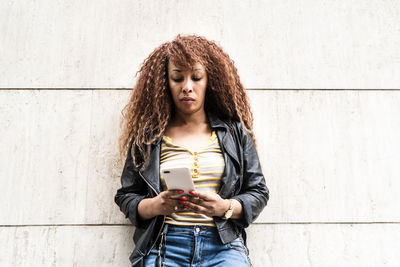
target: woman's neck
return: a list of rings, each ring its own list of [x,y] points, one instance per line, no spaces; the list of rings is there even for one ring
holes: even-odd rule
[[[177,112],[172,120],[172,123],[177,126],[184,126],[199,125],[207,123],[207,118],[206,114],[204,110],[191,114],[185,114]]]

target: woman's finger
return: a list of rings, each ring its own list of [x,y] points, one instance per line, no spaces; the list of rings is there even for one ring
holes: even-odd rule
[[[213,193],[207,193],[197,192],[197,196],[201,199],[206,201],[210,201],[215,200],[215,196],[213,196],[217,194]]]
[[[163,191],[163,192],[159,194],[162,194],[163,197],[168,198],[173,198],[175,196],[179,195],[179,192],[183,190],[165,190],[167,191]]]
[[[186,205],[189,209],[195,212],[199,213],[199,212],[202,208],[202,207],[193,203],[189,202],[187,202]]]
[[[178,195],[180,191],[183,191],[181,190],[167,190],[163,192],[167,192],[165,193],[169,196],[175,195]]]
[[[189,201],[195,204],[200,204],[201,203],[201,199],[200,198],[196,196],[197,197],[189,197],[188,200]]]
[[[192,203],[189,202],[185,205],[189,208],[187,209],[196,213],[199,213],[204,214],[208,216],[213,216],[214,214],[213,209],[210,209],[206,207]]]

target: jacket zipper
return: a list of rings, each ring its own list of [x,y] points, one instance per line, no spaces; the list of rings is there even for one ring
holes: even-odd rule
[[[158,237],[161,233],[164,225],[165,223],[165,217],[163,214],[163,222],[161,227],[157,235],[157,239],[156,237],[155,241],[150,248],[146,255],[149,255],[150,253],[150,252],[156,244],[158,239]],[[156,195],[160,195],[159,194],[154,188],[144,177],[139,170],[139,174],[140,176],[150,188],[154,191]]]

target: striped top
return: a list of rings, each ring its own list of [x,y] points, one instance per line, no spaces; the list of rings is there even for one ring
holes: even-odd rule
[[[213,131],[208,141],[203,148],[196,152],[192,152],[184,147],[174,144],[170,138],[164,135],[162,141],[160,163],[160,174],[162,189],[167,190],[166,185],[161,172],[164,168],[181,167],[188,167],[191,171],[194,184],[196,191],[201,192],[212,192],[219,193],[220,181],[224,170],[225,164],[222,152],[215,131]],[[166,216],[166,223],[177,225],[192,225],[215,226],[213,218],[205,215],[191,212],[184,211],[172,213],[171,216]]]

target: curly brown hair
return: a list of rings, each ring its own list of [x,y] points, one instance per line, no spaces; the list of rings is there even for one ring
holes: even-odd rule
[[[168,83],[168,61],[173,61],[176,65],[190,70],[195,63],[200,63],[205,67],[208,80],[205,99],[205,112],[210,111],[222,119],[239,121],[250,134],[255,144],[255,137],[253,131],[253,116],[245,89],[241,82],[234,62],[222,48],[213,41],[208,40],[204,37],[195,35],[184,35],[178,34],[173,41],[164,43],[158,47],[145,59],[136,75],[140,74],[131,93],[129,102],[122,111],[122,118],[121,123],[122,131],[119,141],[119,148],[121,156],[125,156],[132,141],[132,155],[135,166],[139,168],[147,163],[151,144],[161,136],[174,115],[174,105]]]

